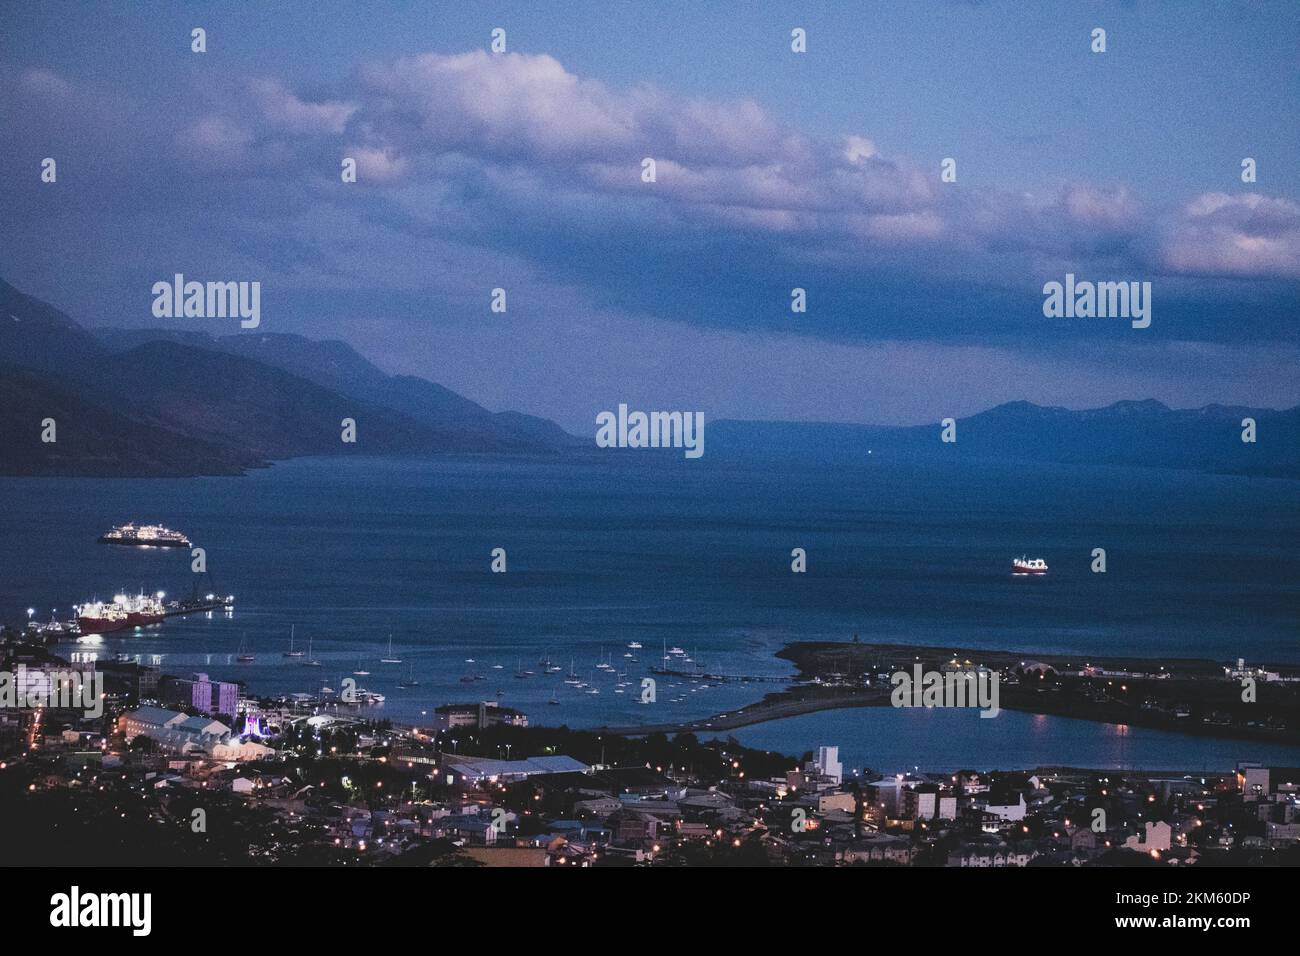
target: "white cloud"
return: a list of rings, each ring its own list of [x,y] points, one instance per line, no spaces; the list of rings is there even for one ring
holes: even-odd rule
[[[26,92],[57,99],[68,99],[72,97],[74,91],[71,83],[53,71],[45,68],[32,68],[23,72],[20,78],[20,86]]]
[[[1231,194],[1205,193],[1187,203],[1170,229],[1163,251],[1164,264],[1171,270],[1185,274],[1255,277],[1262,276],[1300,278],[1300,205],[1292,201],[1253,193]]]
[[[248,81],[249,89],[261,108],[263,117],[274,126],[293,133],[342,133],[349,119],[357,108],[354,104],[338,101],[312,103],[302,100],[281,81],[273,78],[259,78]]]
[[[213,166],[241,162],[247,158],[247,149],[254,139],[252,132],[234,120],[220,115],[209,115],[200,118],[180,131],[176,138],[177,147],[191,160],[203,165]]]

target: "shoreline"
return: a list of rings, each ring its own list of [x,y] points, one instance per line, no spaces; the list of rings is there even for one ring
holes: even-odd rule
[[[973,659],[996,670],[1028,662],[1060,668],[1061,681],[1074,681],[1085,686],[1104,681],[1113,690],[1114,680],[1122,680],[1122,695],[1143,699],[1141,704],[1048,693],[1035,684],[1019,683],[1002,687],[1000,707],[1004,710],[1160,730],[1185,736],[1248,741],[1300,747],[1300,733],[1295,728],[1233,723],[1211,723],[1191,719],[1191,709],[1184,713],[1143,706],[1150,700],[1170,697],[1191,698],[1202,707],[1227,705],[1224,699],[1239,692],[1239,686],[1224,676],[1224,663],[1198,658],[1167,659],[1163,663],[1147,658],[1121,657],[1095,658],[1099,676],[1074,677],[1064,670],[1082,658],[1054,654],[1033,656],[1005,650],[949,649],[926,646],[840,642],[795,642],[784,646],[775,656],[793,662],[798,668],[797,678],[824,682],[798,684],[736,709],[693,720],[656,724],[595,727],[591,732],[632,737],[656,734],[715,733],[828,710],[890,705],[891,687],[824,683],[826,675],[842,680],[854,665],[875,657],[877,669],[889,657],[937,667],[960,655],[967,666]],[[1283,701],[1252,705],[1260,708],[1258,719],[1283,720],[1294,712],[1295,687],[1289,683],[1270,690],[1287,696]],[[1300,675],[1297,665],[1266,665],[1292,677]]]
[[[592,728],[590,732],[632,737],[652,735],[658,733],[675,734],[725,731],[792,717],[829,710],[888,705],[888,694],[884,692],[842,694],[811,697],[789,697],[789,690],[768,695],[756,702],[737,709],[698,719],[673,723],[626,726],[604,726]]]

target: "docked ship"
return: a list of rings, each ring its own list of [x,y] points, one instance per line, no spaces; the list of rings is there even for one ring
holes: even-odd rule
[[[127,610],[127,625],[131,627],[143,627],[162,622],[166,615],[166,610],[161,599],[164,595],[160,592],[157,596],[146,595],[141,592],[138,596],[130,597],[121,594],[115,598],[115,602]]]
[[[1045,560],[1040,558],[1029,559],[1023,556],[1013,559],[1011,573],[1018,576],[1023,575],[1045,575],[1048,571],[1048,566]]]
[[[115,527],[97,539],[98,543],[143,547],[190,547],[192,542],[183,534],[159,525],[142,525],[138,526],[132,523]]]
[[[78,629],[82,635],[111,633],[128,628],[138,628],[160,623],[166,617],[166,610],[161,600],[162,595],[152,596],[141,593],[136,596],[117,595],[112,602],[93,601],[75,607]]]
[[[124,629],[128,626],[128,615],[126,609],[119,604],[95,601],[75,607],[78,630],[83,635],[109,633]]]

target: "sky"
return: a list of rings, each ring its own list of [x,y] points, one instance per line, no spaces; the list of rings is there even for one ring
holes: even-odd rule
[[[169,327],[239,333],[231,319],[155,319],[151,286],[179,272],[194,280],[261,282],[263,331],[343,339],[386,371],[429,377],[490,407],[538,413],[585,433],[601,409],[692,409],[717,417],[917,424],[1021,399],[1076,408],[1151,397],[1181,408],[1217,403],[1289,407],[1300,403],[1300,122],[1300,5],[1293,2],[1100,2],[620,3],[19,4],[0,3],[0,277],[92,326]],[[1125,318],[1045,318],[1043,286],[1070,273],[1082,280],[1151,282],[1151,327],[1135,330]],[[43,158],[57,159],[57,183],[41,182]],[[342,158],[357,160],[357,183],[341,181]],[[207,53],[191,52],[192,28],[206,30]],[[494,288],[506,289],[506,313],[489,309]],[[806,290],[807,312],[791,311],[792,289]],[[791,51],[792,29],[806,31],[806,53]],[[941,180],[943,159],[956,159],[956,182]],[[1244,157],[1256,161],[1256,182],[1241,181]],[[641,180],[645,157],[656,160],[656,182]],[[505,53],[489,49],[495,28],[505,30]],[[1096,27],[1106,30],[1106,52],[1091,50]]]

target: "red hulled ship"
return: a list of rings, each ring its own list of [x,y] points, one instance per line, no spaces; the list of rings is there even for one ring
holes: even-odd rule
[[[161,595],[151,596],[141,593],[136,596],[117,595],[111,603],[96,601],[80,605],[76,608],[78,628],[82,634],[99,634],[110,633],[129,628],[139,628],[159,623],[165,618],[165,609],[161,600]]]

